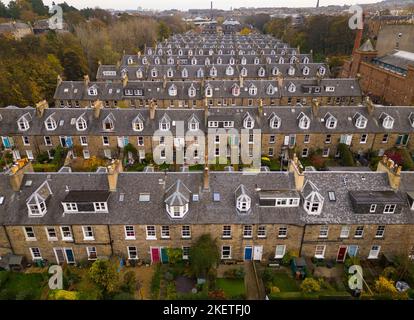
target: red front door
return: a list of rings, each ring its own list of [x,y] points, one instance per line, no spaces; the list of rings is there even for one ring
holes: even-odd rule
[[[338,251],[337,260],[337,262],[343,262],[345,259],[346,254],[347,250],[347,247],[345,246],[341,246]]]
[[[160,253],[159,248],[151,248],[151,257],[152,263],[156,263],[160,262]]]

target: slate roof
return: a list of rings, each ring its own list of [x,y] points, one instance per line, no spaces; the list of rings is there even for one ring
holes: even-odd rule
[[[282,133],[286,134],[315,133],[347,134],[358,133],[392,133],[409,134],[414,132],[414,128],[409,119],[410,114],[414,111],[414,107],[403,106],[399,107],[395,106],[390,107],[376,105],[372,114],[369,114],[365,106],[320,106],[317,116],[312,113],[312,108],[308,106],[300,107],[288,107],[284,106],[264,107],[261,115],[258,107],[213,107],[208,109],[207,121],[234,121],[234,128],[239,129],[243,128],[243,120],[248,112],[254,120],[254,129],[261,129],[263,134],[272,134]],[[171,126],[171,130],[174,134],[179,121],[183,122],[185,132],[188,127],[188,122],[194,115],[199,121],[199,129],[208,132],[204,122],[205,116],[205,109],[197,108],[193,109],[181,108],[156,109],[154,121],[150,119],[149,108],[125,109],[116,109],[102,108],[98,119],[94,119],[94,111],[89,108],[85,109],[73,108],[54,108],[46,109],[42,118],[38,117],[34,108],[2,108],[0,112],[0,135],[4,136],[17,135],[39,135],[43,136],[54,135],[106,135],[123,136],[152,135],[159,127],[159,122],[165,114],[172,120],[176,122],[176,126]],[[17,121],[24,113],[29,113],[32,117],[29,130],[22,132],[18,128]],[[379,116],[384,112],[394,118],[394,124],[392,129],[384,129]],[[310,129],[299,129],[297,117],[301,112],[310,118]],[[326,128],[325,122],[321,121],[328,112],[338,120],[336,128],[330,129]],[[357,128],[354,123],[354,116],[357,112],[368,119],[366,128],[362,129]],[[115,119],[113,131],[104,131],[102,122],[111,112]],[[44,122],[52,113],[57,125],[56,131],[47,131]],[[142,132],[133,131],[132,122],[139,115],[143,119],[144,128]],[[87,130],[78,132],[74,121],[82,115],[87,122]],[[281,119],[279,129],[271,129],[269,118],[273,113]]]

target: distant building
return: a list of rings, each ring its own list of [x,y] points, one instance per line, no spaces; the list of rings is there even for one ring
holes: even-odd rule
[[[1,23],[0,26],[0,34],[5,35],[10,34],[8,35],[12,35],[15,39],[19,40],[25,36],[32,34],[32,30],[30,26],[28,24],[12,21],[14,22]]]
[[[40,34],[45,33],[51,30],[49,26],[49,19],[43,19],[35,22],[33,26],[33,33],[36,34]],[[56,32],[68,32],[68,26],[67,24],[63,22],[63,28],[61,29],[55,29]]]
[[[408,25],[396,26],[387,26],[381,31],[375,49],[370,40],[368,40],[361,46],[354,50],[352,60],[344,64],[342,75],[344,77],[361,77],[360,83],[362,91],[371,97],[374,102],[395,105],[414,105],[414,39],[411,43],[408,39],[413,38],[412,33],[409,33],[407,28],[414,29],[414,25],[410,26]]]
[[[228,19],[224,21],[222,25],[222,30],[224,34],[234,34],[241,31],[242,26],[241,25],[239,21],[231,19]]]

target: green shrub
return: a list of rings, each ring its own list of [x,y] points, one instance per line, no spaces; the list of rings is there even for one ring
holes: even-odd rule
[[[126,292],[121,292],[119,293],[118,293],[113,296],[113,300],[135,300],[135,296],[134,298],[133,294]]]
[[[282,259],[281,263],[286,266],[290,265],[292,258],[291,252],[289,251],[287,252],[286,252]]]
[[[234,279],[243,279],[245,274],[245,273],[242,267],[238,268],[237,268],[226,270],[224,273],[225,278]]]
[[[394,267],[390,266],[388,267],[387,267],[383,270],[381,275],[386,278],[390,280],[396,281],[398,276],[398,272],[397,271]]]
[[[0,274],[0,290],[5,285],[9,278],[10,274],[9,272],[5,271],[1,271]]]
[[[350,149],[346,144],[340,143],[338,146],[338,150],[340,154],[340,164],[343,166],[355,166],[355,163],[353,155]]]
[[[312,278],[305,278],[300,286],[301,291],[305,293],[308,293],[319,292],[321,289],[319,281],[316,280]]]
[[[123,281],[121,285],[121,290],[122,290],[127,293],[133,294],[135,291],[137,282],[136,277],[136,275],[134,271],[128,271],[124,274],[123,279]]]
[[[156,269],[152,278],[150,286],[151,297],[154,301],[155,300],[159,298],[160,285],[161,279],[161,266],[158,264],[156,267]]]

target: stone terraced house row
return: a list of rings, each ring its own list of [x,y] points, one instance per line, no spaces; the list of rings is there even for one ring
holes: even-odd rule
[[[346,255],[369,259],[378,259],[383,255],[405,254],[413,257],[414,173],[402,172],[386,159],[379,163],[378,172],[312,172],[302,171],[296,156],[290,163],[289,172],[261,172],[256,174],[240,172],[178,172],[124,173],[120,161],[115,161],[105,173],[32,173],[31,162],[21,161],[0,177],[0,256],[10,252],[24,256],[30,261],[45,259],[54,263],[75,263],[87,259],[92,260],[113,255],[150,263],[167,262],[166,248],[183,248],[183,259],[188,259],[192,243],[202,234],[209,233],[217,240],[222,262],[247,260],[272,261],[280,259],[288,252],[320,259],[333,259],[342,263]]]
[[[142,159],[156,148],[167,144],[166,139],[174,139],[174,148],[183,147],[185,152],[190,145],[200,146],[205,136],[219,148],[220,143],[239,145],[232,135],[234,130],[240,134],[244,129],[249,135],[249,149],[255,144],[260,143],[262,155],[277,158],[288,149],[294,151],[302,158],[306,158],[313,151],[322,150],[324,157],[334,156],[338,154],[338,144],[343,143],[349,146],[354,153],[363,154],[373,151],[382,156],[386,150],[396,147],[404,147],[414,150],[414,107],[402,106],[387,107],[368,103],[358,106],[319,106],[316,102],[312,106],[292,107],[285,106],[239,107],[219,107],[186,109],[172,108],[158,108],[153,104],[148,108],[122,109],[104,108],[102,103],[98,101],[90,108],[48,108],[47,104],[41,102],[34,108],[30,107],[24,108],[8,107],[0,110],[0,147],[13,153],[14,161],[25,157],[32,160],[42,153],[48,152],[53,158],[53,150],[60,146],[71,151],[73,156],[88,158],[93,156],[111,159],[117,158],[126,145],[131,144],[137,149],[137,156]],[[162,152],[163,148],[158,148],[158,152]],[[153,136],[157,131],[160,136]],[[223,156],[230,157],[230,152]],[[203,159],[201,152],[198,158]],[[258,137],[252,134],[259,133]]]

